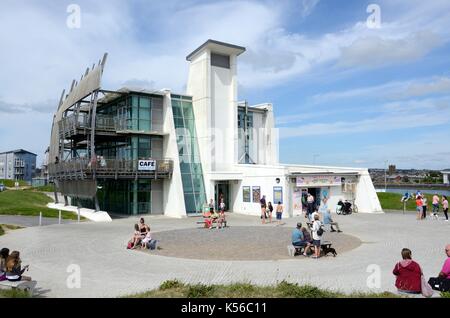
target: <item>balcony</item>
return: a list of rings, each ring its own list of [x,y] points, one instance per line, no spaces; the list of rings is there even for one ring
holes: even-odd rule
[[[125,134],[129,133],[152,134],[163,135],[163,124],[161,119],[159,122],[149,120],[121,118],[116,116],[110,116],[99,114],[96,115],[96,134]],[[90,133],[91,125],[88,114],[82,113],[78,114],[74,114],[64,118],[58,122],[60,138],[64,139],[68,139],[77,135],[84,135]]]
[[[48,165],[49,174],[51,178],[58,180],[79,180],[96,178],[105,179],[129,179],[133,178],[150,179],[166,179],[171,178],[173,171],[173,160],[168,159],[146,160],[104,159],[100,158],[96,161],[92,161],[82,158],[57,163],[53,163]],[[149,167],[144,164],[150,162],[154,163],[154,167]]]

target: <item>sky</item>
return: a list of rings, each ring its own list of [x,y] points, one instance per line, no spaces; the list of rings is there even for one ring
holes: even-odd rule
[[[238,59],[239,99],[254,104],[268,102],[273,103],[280,140],[280,162],[287,163],[383,168],[387,164],[394,164],[399,168],[438,169],[450,168],[450,1],[446,0],[348,0],[238,0],[209,1],[199,0],[111,0],[107,1],[47,0],[0,0],[0,152],[22,148],[38,154],[38,165],[42,164],[43,154],[49,143],[52,118],[63,89],[68,89],[73,79],[79,79],[86,68],[97,62],[105,52],[109,53],[102,84],[103,89],[115,90],[127,85],[155,89],[170,88],[176,92],[185,93],[188,67],[185,57],[209,38],[246,47],[247,51]],[[74,23],[73,3],[79,7],[79,25]]]

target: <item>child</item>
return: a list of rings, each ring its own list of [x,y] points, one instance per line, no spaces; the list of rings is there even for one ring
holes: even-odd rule
[[[131,249],[135,249],[139,243],[139,242],[142,238],[139,228],[139,225],[137,224],[135,224],[135,230],[133,236],[130,241],[132,246]]]
[[[224,210],[221,210],[219,214],[219,217],[217,221],[217,227],[218,229],[220,225],[220,228],[223,228],[224,227],[226,223],[225,214]]]
[[[148,243],[152,240],[150,232],[147,232],[146,236],[142,240],[141,244],[141,248],[143,249],[147,247],[147,243]]]

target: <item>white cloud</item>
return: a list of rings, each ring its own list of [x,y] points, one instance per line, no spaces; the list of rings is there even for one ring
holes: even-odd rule
[[[446,98],[442,99],[431,99],[420,101],[414,100],[402,103],[401,102],[389,103],[381,106],[379,110],[379,115],[365,119],[344,121],[315,123],[293,127],[284,127],[280,128],[280,138],[288,138],[306,136],[333,135],[340,134],[351,134],[369,132],[378,133],[376,132],[416,128],[423,127],[433,127],[450,123],[450,99]]]
[[[420,97],[437,94],[450,94],[450,77],[440,76],[435,77],[421,78],[411,80],[390,82],[380,85],[370,86],[353,89],[338,91],[332,91],[314,95],[311,99],[313,103],[324,103],[343,99],[364,98],[372,98],[392,100],[398,100],[407,99],[415,97]]]

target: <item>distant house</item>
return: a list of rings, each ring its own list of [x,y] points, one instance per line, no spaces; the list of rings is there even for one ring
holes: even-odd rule
[[[450,170],[450,169],[445,169],[441,171],[441,172],[443,176],[443,183],[448,185],[449,184],[450,184],[449,180]]]
[[[37,155],[23,149],[16,150],[5,152],[0,153],[0,179],[19,180],[23,180],[31,183],[36,167],[36,159]]]

